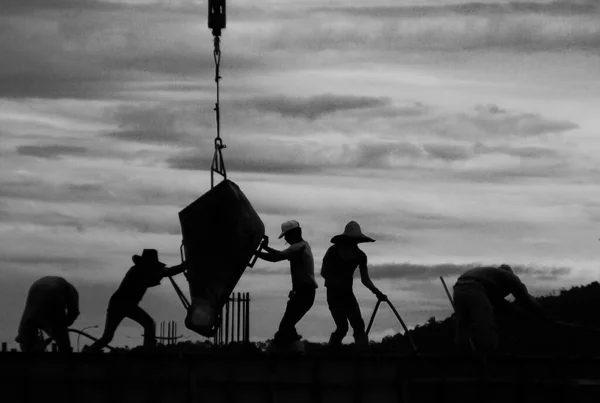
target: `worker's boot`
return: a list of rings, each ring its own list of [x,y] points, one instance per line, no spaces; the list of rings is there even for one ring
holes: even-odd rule
[[[336,348],[340,347],[342,345],[342,341],[344,337],[345,336],[335,332],[333,332],[330,337],[328,344],[329,347]]]

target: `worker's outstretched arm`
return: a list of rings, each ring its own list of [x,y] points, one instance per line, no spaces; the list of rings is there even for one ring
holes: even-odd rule
[[[184,272],[187,268],[185,262],[182,264],[170,267],[165,269],[163,273],[163,277],[170,277],[175,276]]]
[[[516,300],[520,305],[539,319],[544,320],[550,320],[549,316],[545,312],[535,298],[528,293],[527,287],[523,283],[519,281],[519,284],[513,289],[512,293]]]
[[[365,254],[363,262],[359,266],[361,281],[368,289],[376,295],[379,300],[386,300],[387,296],[378,289],[373,283],[368,273],[367,259]]]
[[[262,259],[271,262],[277,262],[285,260],[289,260],[293,254],[298,252],[304,248],[304,245],[298,243],[293,245],[282,251],[279,251],[268,246],[268,237],[265,237],[265,241],[263,242],[262,249],[266,251],[266,252],[261,251],[257,252],[257,256]]]

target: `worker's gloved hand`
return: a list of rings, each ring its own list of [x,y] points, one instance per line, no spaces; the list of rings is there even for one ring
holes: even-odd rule
[[[288,299],[292,299],[296,294],[297,293],[293,290],[292,289],[289,293],[288,297],[290,298]]]
[[[387,295],[386,295],[380,291],[379,291],[375,293],[375,294],[379,301],[387,301],[388,299]]]

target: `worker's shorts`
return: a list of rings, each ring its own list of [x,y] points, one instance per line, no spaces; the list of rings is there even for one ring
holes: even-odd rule
[[[470,338],[476,349],[481,352],[491,352],[497,350],[498,346],[498,333],[494,317],[493,307],[482,285],[473,282],[465,284],[457,283],[453,289],[456,318],[456,343],[459,350],[464,351],[469,350]]]

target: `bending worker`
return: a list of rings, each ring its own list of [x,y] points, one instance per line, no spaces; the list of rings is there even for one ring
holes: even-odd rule
[[[173,276],[185,271],[184,264],[165,269],[165,264],[158,260],[158,252],[154,249],[144,249],[141,256],[137,255],[132,256],[134,264],[127,272],[116,292],[110,298],[107,311],[105,328],[102,337],[90,346],[84,348],[84,351],[98,351],[110,343],[117,328],[124,318],[128,318],[140,324],[144,329],[144,338],[143,347],[148,348],[154,347],[156,343],[155,334],[155,321],[139,305],[148,288],[159,285],[164,277]]]
[[[538,303],[528,292],[527,288],[515,274],[510,266],[502,264],[499,268],[491,267],[481,267],[469,270],[462,274],[458,279],[453,289],[454,301],[454,307],[457,319],[456,342],[459,351],[468,351],[470,337],[477,351],[484,354],[498,350],[499,339],[493,309],[503,307],[513,310],[505,299],[509,294],[513,295],[518,303],[543,321],[548,319]]]
[[[363,234],[358,223],[351,220],[346,226],[343,234],[334,236],[331,240],[332,245],[327,251],[323,259],[321,274],[324,279],[327,290],[327,302],[336,326],[336,330],[330,336],[329,344],[333,346],[341,345],[342,341],[349,329],[348,321],[352,327],[354,332],[353,336],[356,344],[363,346],[368,344],[368,339],[365,329],[365,325],[358,302],[353,292],[353,275],[358,266],[362,283],[381,300],[386,300],[387,296],[380,291],[373,283],[369,277],[367,263],[367,255],[358,247],[358,243],[375,242],[375,240]]]
[[[295,326],[305,315],[313,305],[318,286],[314,277],[314,260],[310,245],[303,239],[300,224],[295,219],[282,223],[279,239],[283,237],[290,246],[281,252],[268,246],[268,236],[263,242],[263,248],[267,252],[259,252],[258,256],[266,261],[275,262],[289,260],[292,283],[292,290],[289,294],[289,298],[286,309],[274,338],[274,342],[279,345],[289,344],[301,339],[297,332]]]
[[[57,344],[59,352],[72,352],[68,331],[68,327],[72,325],[79,315],[79,295],[74,286],[61,277],[55,276],[47,276],[39,279],[32,284],[29,290],[23,314],[19,326],[18,335],[15,340],[20,344],[21,350],[25,352],[36,351],[44,351],[47,345],[40,337],[40,330],[44,331]]]

